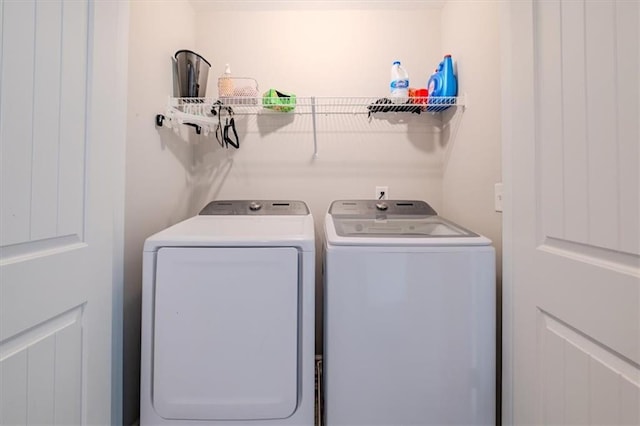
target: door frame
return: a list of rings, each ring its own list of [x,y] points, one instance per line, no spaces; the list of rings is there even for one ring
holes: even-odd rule
[[[129,0],[113,2],[110,7],[99,3],[112,3],[99,0],[95,0],[94,9],[98,13],[104,13],[115,26],[114,32],[116,37],[111,41],[112,50],[108,54],[111,60],[115,61],[111,68],[114,73],[115,86],[111,88],[111,102],[113,125],[112,155],[111,162],[112,175],[113,237],[112,279],[112,339],[111,404],[111,425],[122,425],[123,389],[123,316],[124,294],[124,238],[125,186],[127,123],[128,54],[130,9]]]
[[[514,282],[513,269],[513,220],[514,204],[512,188],[514,176],[513,171],[512,146],[515,142],[515,133],[522,123],[515,123],[512,112],[516,105],[514,96],[516,92],[514,76],[518,75],[515,69],[524,66],[532,66],[533,56],[528,57],[520,52],[515,52],[513,47],[514,41],[512,37],[516,8],[524,9],[531,8],[531,2],[503,2],[500,8],[501,38],[501,91],[502,165],[503,187],[502,248],[502,260],[502,330],[501,399],[500,403],[501,425],[512,425],[514,421],[513,414],[513,353],[514,318],[513,305]],[[533,50],[533,40],[528,40]],[[533,34],[533,27],[529,33]]]

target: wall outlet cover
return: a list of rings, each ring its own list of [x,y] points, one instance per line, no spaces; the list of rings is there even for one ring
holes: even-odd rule
[[[503,184],[501,183],[496,183],[494,186],[494,201],[495,211],[498,212],[502,212],[503,210]]]
[[[376,186],[375,191],[375,199],[383,200],[387,200],[389,197],[389,191],[388,186]]]

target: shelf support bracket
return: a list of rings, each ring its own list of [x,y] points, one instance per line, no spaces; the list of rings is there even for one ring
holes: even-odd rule
[[[317,137],[316,116],[316,99],[315,97],[311,97],[311,110],[312,120],[313,136],[314,148],[313,159],[317,159],[318,157]]]

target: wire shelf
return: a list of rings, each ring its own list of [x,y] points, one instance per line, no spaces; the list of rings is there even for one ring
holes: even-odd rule
[[[191,115],[193,119],[209,119],[214,116],[212,109],[231,107],[235,115],[250,115],[266,113],[289,114],[361,114],[394,112],[399,113],[433,113],[440,112],[452,106],[464,107],[464,97],[436,97],[412,98],[403,103],[393,103],[387,98],[363,97],[297,97],[294,103],[286,104],[287,107],[294,107],[288,111],[278,111],[277,106],[263,105],[262,97],[224,97],[220,98],[170,98],[169,109],[182,114]]]
[[[156,126],[164,125],[177,131],[178,125],[186,125],[194,127],[199,135],[203,131],[205,135],[215,132],[222,116],[236,115],[281,114],[310,114],[313,121],[314,159],[318,156],[316,126],[316,116],[336,114],[364,115],[407,114],[426,114],[435,115],[450,108],[466,108],[467,103],[466,96],[454,97],[424,97],[410,98],[402,103],[393,103],[389,98],[363,97],[297,97],[280,104],[277,98],[268,98],[266,103],[262,97],[242,96],[238,97],[202,98],[170,98],[165,116],[159,113],[156,117]]]

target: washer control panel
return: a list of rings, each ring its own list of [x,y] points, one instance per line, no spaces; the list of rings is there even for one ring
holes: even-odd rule
[[[287,200],[221,200],[209,202],[200,212],[199,215],[307,215],[310,213],[307,205],[303,201]]]
[[[333,216],[360,218],[380,217],[380,215],[391,216],[428,216],[437,215],[436,211],[424,201],[416,200],[337,200],[332,203],[329,209],[329,213]]]

